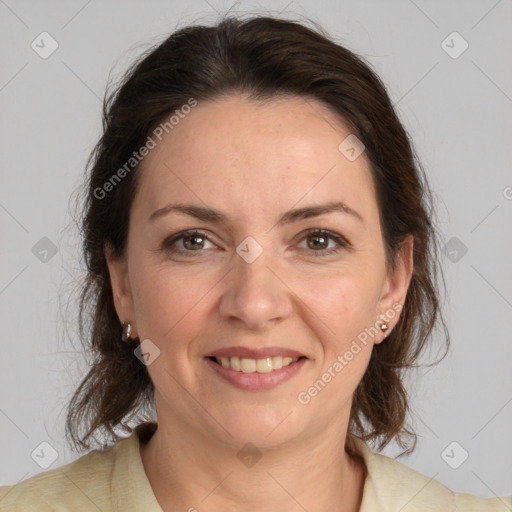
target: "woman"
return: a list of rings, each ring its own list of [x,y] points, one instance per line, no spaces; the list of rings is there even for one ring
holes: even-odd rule
[[[412,147],[381,82],[362,60],[321,33],[291,21],[260,17],[245,20],[226,19],[214,27],[187,27],[172,35],[135,65],[105,106],[104,133],[93,154],[83,221],[84,252],[89,272],[81,303],[84,323],[92,304],[92,328],[84,334],[97,360],[70,402],[66,433],[77,448],[86,449],[96,433],[105,431],[116,444],[88,453],[74,462],[0,490],[2,510],[273,511],[277,510],[388,511],[510,511],[510,500],[459,494],[394,460],[372,452],[365,442],[378,440],[380,449],[395,439],[406,449],[406,438],[415,438],[405,425],[408,408],[402,370],[415,364],[437,323],[447,331],[440,313],[436,276],[437,245],[428,185],[414,158]],[[132,433],[126,422],[139,414],[147,415]],[[113,428],[123,426],[132,435],[120,441]]]

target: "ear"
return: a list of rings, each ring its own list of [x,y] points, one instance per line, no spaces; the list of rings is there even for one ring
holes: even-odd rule
[[[413,254],[414,238],[412,234],[407,234],[396,256],[396,262],[395,269],[389,269],[388,273],[384,281],[382,291],[381,297],[378,304],[379,319],[385,320],[389,328],[380,336],[376,337],[375,343],[381,343],[399,321],[400,315],[403,308],[413,271]]]
[[[126,258],[114,255],[111,245],[106,244],[104,251],[110,277],[113,294],[113,300],[116,311],[121,323],[125,323],[130,322],[132,327],[131,336],[133,338],[137,337],[137,329],[135,323],[135,318],[133,302],[127,268]]]

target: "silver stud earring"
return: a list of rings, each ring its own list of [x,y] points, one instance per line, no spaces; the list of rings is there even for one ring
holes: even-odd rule
[[[389,326],[387,324],[383,323],[382,323],[381,327],[380,327],[382,331],[384,331],[388,330]]]
[[[131,341],[130,335],[131,333],[131,323],[127,322],[129,323],[123,323],[122,341],[127,343]]]

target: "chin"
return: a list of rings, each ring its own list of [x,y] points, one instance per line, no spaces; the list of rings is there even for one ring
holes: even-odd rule
[[[252,406],[242,407],[236,411],[224,411],[224,414],[214,414],[224,428],[215,422],[212,426],[217,436],[221,436],[223,442],[235,448],[239,449],[248,443],[252,444],[261,449],[278,447],[300,436],[304,429],[304,418],[300,419],[290,404],[289,408],[285,406],[273,407],[267,404],[263,406]]]

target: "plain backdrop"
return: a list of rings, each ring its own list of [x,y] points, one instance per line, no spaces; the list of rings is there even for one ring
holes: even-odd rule
[[[101,134],[101,103],[109,77],[118,77],[142,51],[188,23],[212,24],[230,8],[232,13],[263,13],[296,19],[307,17],[321,24],[336,40],[366,58],[382,78],[414,143],[434,191],[446,250],[440,263],[444,270],[449,295],[443,306],[451,337],[451,352],[439,365],[413,372],[410,379],[412,407],[411,422],[419,436],[416,452],[398,460],[458,491],[487,496],[512,494],[512,274],[511,256],[512,240],[512,133],[511,4],[510,0],[450,1],[401,0],[391,1],[364,0],[228,2],[223,0],[163,1],[0,1],[0,127],[1,182],[0,193],[0,322],[2,350],[0,360],[0,485],[12,484],[44,470],[32,454],[46,441],[58,455],[48,470],[78,458],[64,440],[65,405],[88,369],[76,345],[76,295],[71,294],[82,269],[79,237],[71,222],[74,190],[81,184],[87,157]],[[45,52],[59,45],[47,59],[42,57],[40,38],[45,37]],[[394,456],[397,448],[390,445],[383,453]]]

